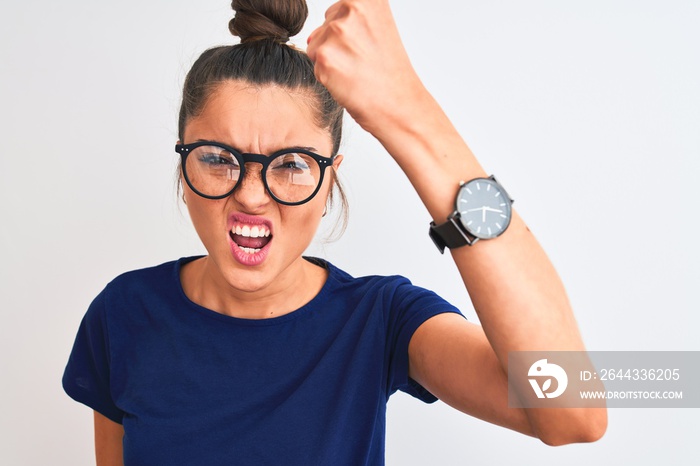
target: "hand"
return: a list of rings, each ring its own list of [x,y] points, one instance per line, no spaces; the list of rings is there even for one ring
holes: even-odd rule
[[[330,91],[333,96],[363,128],[377,136],[381,125],[410,114],[410,103],[422,92],[427,93],[415,72],[402,43],[387,0],[340,0],[327,9],[325,23],[309,36],[307,53],[315,63],[315,73],[320,82]]]

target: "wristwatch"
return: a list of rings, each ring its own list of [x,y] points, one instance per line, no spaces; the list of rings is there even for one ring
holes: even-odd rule
[[[455,201],[455,209],[445,223],[438,225],[431,221],[429,234],[439,251],[443,254],[446,247],[452,249],[467,245],[472,245],[481,239],[492,239],[504,233],[510,223],[512,215],[512,200],[493,175],[487,178],[476,178],[466,182],[461,182]]]

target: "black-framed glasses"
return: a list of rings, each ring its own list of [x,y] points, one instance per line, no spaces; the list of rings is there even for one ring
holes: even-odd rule
[[[307,202],[315,196],[322,185],[325,169],[333,164],[335,157],[324,157],[302,148],[289,148],[278,151],[268,156],[263,154],[241,153],[235,149],[217,142],[201,141],[189,144],[177,144],[175,149],[181,156],[183,175],[189,187],[199,196],[209,199],[221,199],[230,196],[244,178],[246,171],[245,164],[251,162],[262,164],[261,177],[266,190],[276,202],[286,205],[299,205]]]

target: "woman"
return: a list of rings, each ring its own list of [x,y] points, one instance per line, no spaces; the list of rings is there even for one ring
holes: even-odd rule
[[[439,398],[465,413],[537,437],[549,445],[597,440],[606,429],[605,409],[520,409],[508,407],[507,357],[514,350],[584,350],[565,292],[557,274],[523,221],[512,211],[505,190],[487,175],[413,71],[385,0],[344,0],[329,7],[324,24],[311,34],[306,54],[285,43],[301,30],[308,12],[304,0],[233,0],[234,17],[229,26],[242,44],[206,50],[190,70],[184,87],[176,151],[180,154],[183,197],[208,256],[188,258],[119,276],[95,299],[82,323],[64,377],[64,387],[70,396],[94,409],[97,462],[103,464],[384,464],[385,401],[398,389],[429,402]],[[442,299],[400,277],[351,277],[325,260],[301,257],[326,210],[343,158],[338,154],[343,109],[379,140],[406,173],[434,220],[430,235],[441,250],[449,247],[483,326],[472,325]],[[470,188],[494,194],[496,205],[472,196]]]

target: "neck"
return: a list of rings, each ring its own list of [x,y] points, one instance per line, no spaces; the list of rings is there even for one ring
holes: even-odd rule
[[[183,288],[188,298],[199,305],[219,313],[239,318],[256,320],[277,317],[293,312],[309,302],[319,293],[327,277],[327,271],[300,257],[291,264],[269,285],[251,291],[239,289],[228,283],[210,257],[205,257],[184,265],[180,275]]]

